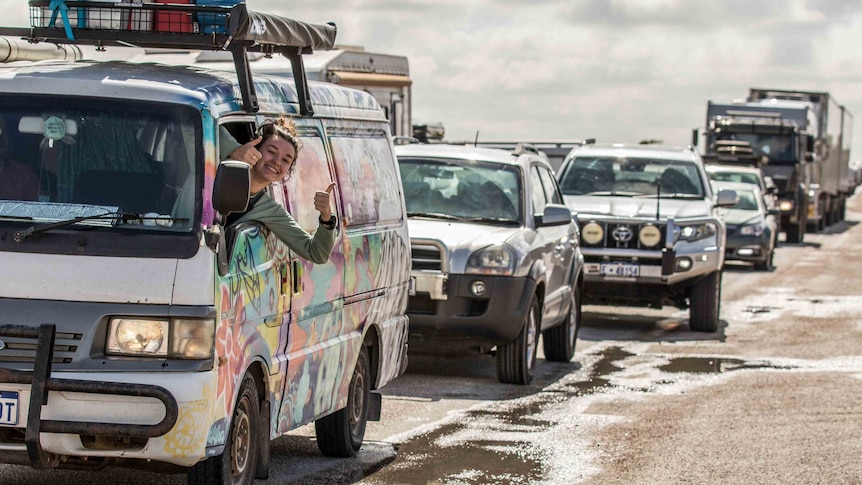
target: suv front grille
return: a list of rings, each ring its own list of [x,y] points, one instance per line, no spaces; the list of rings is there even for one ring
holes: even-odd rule
[[[604,236],[602,240],[596,244],[587,244],[582,237],[581,241],[582,247],[589,248],[637,249],[640,250],[656,250],[661,248],[665,245],[666,239],[666,224],[658,224],[650,222],[616,222],[594,221],[586,221],[580,224],[580,227],[589,222],[595,222],[602,226],[604,232]],[[660,232],[661,236],[659,242],[655,245],[647,247],[642,245],[638,236],[639,233],[644,226],[655,226]],[[632,236],[627,240],[624,238],[614,236],[625,234],[627,232]]]
[[[413,270],[432,270],[443,271],[442,259],[440,250],[435,246],[412,245],[411,249],[412,261],[412,266]]]

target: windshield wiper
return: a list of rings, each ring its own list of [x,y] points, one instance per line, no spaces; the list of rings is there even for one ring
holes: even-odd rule
[[[480,217],[479,217],[471,217],[462,219],[466,222],[484,222],[501,223],[518,224],[520,222],[505,218]]]
[[[408,212],[407,215],[411,217],[424,217],[441,219],[448,220],[462,221],[464,219],[461,217],[454,216],[447,214],[442,213],[422,212]]]
[[[639,192],[619,191],[594,191],[596,192],[591,192],[581,195],[590,196],[636,196],[643,195]]]
[[[130,221],[157,220],[187,221],[187,218],[174,218],[163,216],[145,217],[138,214],[119,212],[114,212],[87,216],[81,216],[66,220],[38,225],[32,226],[22,231],[15,232],[14,242],[20,242],[32,235],[73,225],[81,222],[93,220],[104,220],[119,219],[119,222],[126,223]]]
[[[699,195],[695,194],[685,193],[662,193],[658,198],[675,199],[702,199],[703,197]],[[649,198],[655,198],[658,197],[654,194],[646,194],[638,197]]]

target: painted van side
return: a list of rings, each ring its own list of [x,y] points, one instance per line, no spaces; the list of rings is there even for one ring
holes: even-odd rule
[[[194,164],[194,177],[181,187],[179,198],[190,198],[195,224],[187,233],[198,240],[182,254],[169,256],[96,244],[113,228],[90,228],[91,245],[74,247],[75,227],[19,243],[0,241],[0,266],[16,277],[0,280],[0,323],[35,327],[47,321],[56,325],[57,343],[70,348],[67,359],[53,367],[52,377],[98,382],[129,383],[165,388],[177,403],[176,423],[169,432],[134,445],[89,446],[76,434],[43,433],[40,444],[45,451],[58,456],[139,459],[188,466],[222,453],[243,375],[252,374],[270,417],[270,438],[343,408],[347,401],[347,388],[362,345],[371,349],[373,389],[380,388],[403,372],[406,361],[407,319],[405,313],[410,264],[404,202],[386,119],[370,95],[330,85],[311,83],[311,94],[316,113],[313,118],[299,117],[296,91],[289,80],[259,77],[254,80],[261,109],[258,121],[287,114],[296,118],[304,145],[293,178],[270,188],[275,200],[284,204],[307,231],[317,230],[317,216],[309,195],[335,181],[335,211],[341,224],[329,262],[319,265],[300,259],[262,225],[244,224],[231,235],[228,271],[222,275],[207,235],[217,221],[211,198],[217,163],[218,123],[241,113],[234,74],[196,69],[119,63],[78,62],[0,68],[0,98],[44,93],[108,104],[129,100],[192,108],[200,117],[180,148]],[[119,358],[106,355],[104,347],[111,316],[213,319],[214,327],[213,356],[206,360]],[[151,398],[55,391],[42,411],[42,418],[152,425],[165,415],[164,406]],[[27,455],[22,441],[0,439],[0,462]],[[30,386],[0,382],[0,390],[14,390],[26,404]],[[28,225],[3,221],[1,231],[12,231]],[[27,427],[27,409],[22,409],[16,428]],[[0,354],[0,368],[15,367]]]

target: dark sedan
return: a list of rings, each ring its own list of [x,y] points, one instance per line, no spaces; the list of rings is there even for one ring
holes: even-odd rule
[[[718,182],[713,181],[714,190],[725,189],[735,190],[739,198],[735,206],[720,210],[727,227],[726,246],[726,260],[735,260],[753,263],[757,269],[770,270],[773,266],[774,251],[777,244],[778,232],[777,219],[778,209],[767,209],[760,189],[757,185],[744,183]]]

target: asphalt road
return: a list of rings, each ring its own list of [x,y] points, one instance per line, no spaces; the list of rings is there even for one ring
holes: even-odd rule
[[[846,220],[820,234],[806,235],[804,244],[782,244],[776,252],[776,270],[762,273],[742,265],[728,265],[722,282],[722,326],[714,335],[689,331],[686,313],[674,309],[654,310],[586,307],[575,359],[567,365],[540,360],[534,383],[525,387],[498,384],[492,358],[448,359],[411,357],[409,372],[384,389],[383,421],[369,424],[365,445],[356,458],[339,460],[319,456],[310,426],[300,428],[274,442],[272,475],[266,483],[461,484],[508,483],[586,484],[668,483],[779,484],[862,483],[862,313],[862,226],[862,195],[851,200]],[[22,467],[0,466],[0,484],[184,484],[184,476],[165,476],[138,470],[108,469],[94,473],[66,470],[38,471]]]

